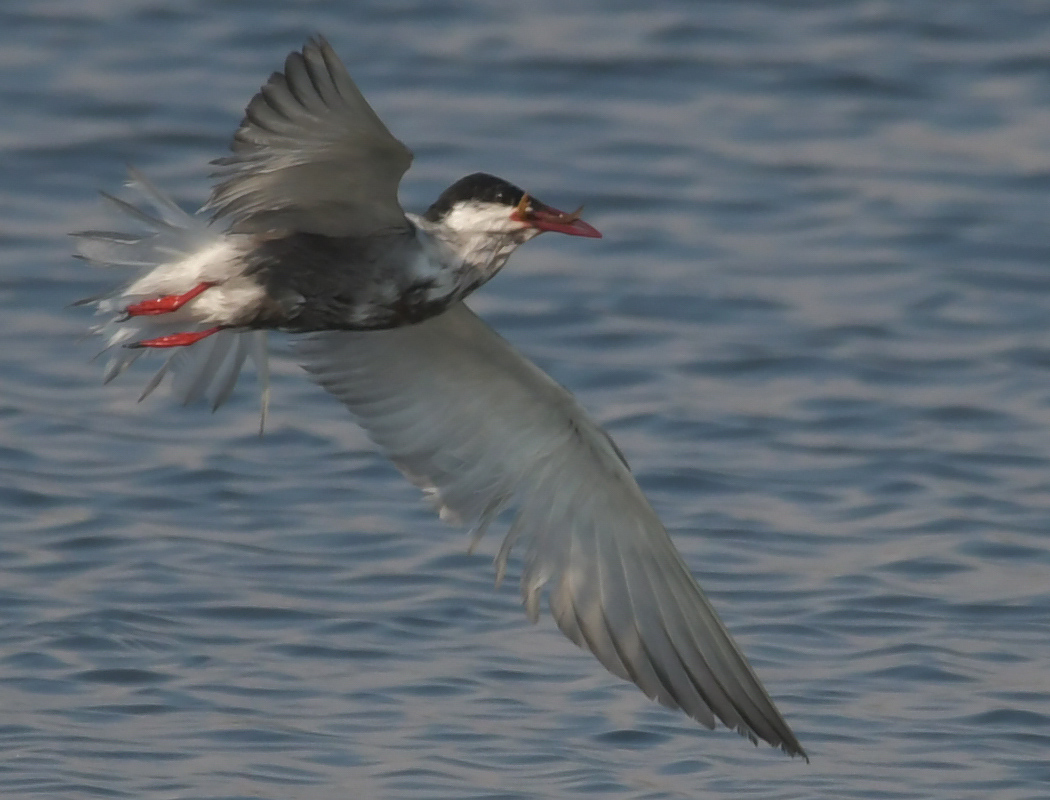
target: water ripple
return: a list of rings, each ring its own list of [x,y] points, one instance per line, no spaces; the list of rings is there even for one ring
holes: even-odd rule
[[[4,382],[0,386],[0,573],[0,688],[4,701],[2,792],[13,797],[534,798],[538,797],[989,798],[1033,800],[1047,796],[1047,613],[1050,412],[1045,205],[1050,159],[1045,90],[1050,21],[1039,3],[918,3],[698,4],[428,2],[168,4],[154,0],[51,0],[0,7],[3,187],[0,191]],[[612,431],[677,542],[814,759],[809,766],[694,725],[615,680],[562,638],[549,619],[532,628],[521,613],[513,574],[496,590],[490,563],[497,535],[467,556],[466,537],[436,521],[410,488],[285,354],[276,361],[271,429],[260,439],[251,380],[219,414],[137,397],[143,371],[101,388],[91,344],[73,345],[90,320],[64,306],[113,279],[69,260],[67,231],[102,225],[95,189],[114,189],[132,161],[190,206],[204,198],[206,161],[220,154],[247,98],[286,52],[319,29],[331,38],[390,127],[417,151],[402,200],[418,210],[454,177],[483,168],[507,176],[556,204],[586,201],[603,242],[535,241],[474,301],[478,311],[568,388]]]

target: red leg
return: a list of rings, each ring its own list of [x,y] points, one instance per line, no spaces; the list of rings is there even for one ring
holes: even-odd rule
[[[128,316],[157,315],[176,311],[208,289],[216,284],[212,282],[202,282],[192,289],[180,295],[169,295],[155,299],[145,300],[128,306],[125,311]]]
[[[176,333],[125,345],[130,348],[166,348],[186,346],[194,344],[209,336],[223,330],[221,325],[201,331]]]

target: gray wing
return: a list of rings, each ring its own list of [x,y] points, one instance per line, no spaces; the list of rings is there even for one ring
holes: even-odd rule
[[[637,684],[648,696],[680,709],[710,728],[717,718],[754,741],[758,737],[792,754],[806,754],[688,570],[611,440],[582,410],[571,395],[521,355],[462,304],[421,324],[378,332],[324,332],[298,343],[302,364],[322,386],[339,398],[396,465],[434,500],[443,518],[473,525],[477,541],[490,521],[505,507],[516,507],[517,515],[496,559],[500,577],[515,542],[526,547],[522,591],[528,615],[536,621],[541,588],[549,584],[549,605],[560,629],[575,643],[590,650],[612,673]]]
[[[234,155],[216,161],[218,181],[206,206],[218,215],[231,217],[236,230],[251,231],[279,228],[338,236],[364,236],[383,230],[408,227],[397,197],[399,182],[412,161],[412,153],[392,135],[363,97],[328,42],[320,36],[287,57],[283,72],[275,72],[246,108],[245,116],[230,145]]]

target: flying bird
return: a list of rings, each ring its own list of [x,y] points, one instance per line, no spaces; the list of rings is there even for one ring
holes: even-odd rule
[[[306,334],[296,342],[297,357],[313,379],[339,399],[395,465],[433,501],[443,519],[472,527],[472,548],[502,510],[517,513],[495,559],[500,580],[514,545],[525,547],[521,590],[527,615],[536,622],[543,590],[560,631],[618,676],[636,684],[645,694],[713,729],[716,722],[805,758],[805,752],[681,558],[612,439],[584,412],[572,395],[519,353],[466,306],[462,300],[496,274],[518,246],[545,231],[596,238],[602,235],[575,212],[561,212],[501,178],[479,172],[456,181],[420,216],[402,210],[396,194],[413,156],[374,113],[328,42],[319,36],[291,54],[249,103],[227,157],[218,160],[213,191],[199,214],[189,215],[134,169],[129,184],[140,196],[137,204],[104,194],[110,204],[139,223],[138,233],[96,230],[79,233],[79,254],[92,263],[138,268],[138,278],[82,303],[95,305],[109,358],[104,380],[111,381],[146,351],[170,348],[172,355],[145,388],[144,398],[170,373],[176,395],[188,402],[207,395],[216,408],[228,398],[249,355],[256,361],[263,390],[263,419],[268,399],[266,330]]]

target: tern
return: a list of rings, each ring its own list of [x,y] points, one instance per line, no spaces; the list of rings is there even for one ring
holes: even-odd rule
[[[718,720],[757,743],[759,739],[808,760],[806,753],[694,578],[640,489],[618,447],[566,390],[518,352],[464,304],[464,298],[495,275],[518,246],[545,231],[595,238],[602,235],[575,212],[560,212],[503,179],[479,172],[453,183],[421,217],[402,211],[396,193],[413,156],[374,113],[326,39],[317,36],[291,55],[249,103],[226,158],[218,159],[214,190],[200,213],[190,215],[133,169],[129,185],[140,193],[137,205],[105,194],[112,205],[139,222],[139,233],[96,230],[80,233],[79,255],[92,263],[139,268],[138,277],[114,290],[87,300],[105,320],[93,330],[106,338],[108,382],[149,350],[171,348],[173,354],[147,385],[144,398],[170,373],[176,395],[187,402],[207,395],[216,408],[227,399],[249,354],[259,369],[264,411],[268,400],[266,330],[308,334],[296,341],[297,358],[313,379],[340,400],[395,465],[432,500],[443,519],[472,527],[471,550],[504,509],[516,512],[495,561],[499,581],[515,544],[525,547],[521,589],[527,616],[537,622],[543,589],[559,629],[614,674],[637,685],[645,694],[713,729]]]

